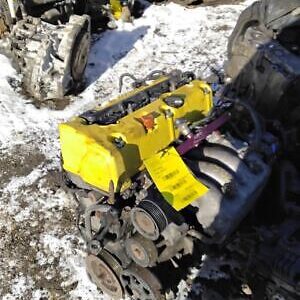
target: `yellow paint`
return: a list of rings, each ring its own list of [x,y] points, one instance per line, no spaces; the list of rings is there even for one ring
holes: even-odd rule
[[[98,189],[108,192],[111,179],[117,191],[122,191],[130,186],[132,177],[145,168],[143,161],[151,157],[160,151],[166,148],[179,137],[179,133],[174,124],[175,119],[180,118],[184,118],[190,122],[200,120],[207,115],[212,106],[212,96],[211,91],[208,85],[202,81],[194,80],[189,84],[181,87],[171,93],[162,94],[158,99],[120,119],[116,124],[104,125],[93,124],[88,126],[82,118],[76,116],[73,120],[59,125],[61,149],[63,161],[63,168],[67,171],[78,176],[86,183]],[[180,95],[185,95],[185,100],[184,105],[179,108],[170,107],[162,100],[168,96],[177,94]],[[150,130],[146,130],[139,118],[152,113],[155,117],[155,124],[154,128]],[[126,95],[121,96],[104,107],[117,103],[129,96],[137,93],[149,87],[141,87]],[[114,142],[114,138],[121,138],[125,143],[124,148],[117,148]],[[103,107],[96,107],[95,110],[103,110]],[[160,79],[152,84],[155,84],[164,79]]]
[[[122,6],[120,1],[118,0],[110,0],[111,11],[115,19],[118,20],[121,18],[122,14]]]
[[[146,168],[155,184],[166,201],[178,211],[184,208],[203,195],[208,191],[208,188],[195,178],[186,165],[174,147],[170,147],[152,156],[144,161]]]

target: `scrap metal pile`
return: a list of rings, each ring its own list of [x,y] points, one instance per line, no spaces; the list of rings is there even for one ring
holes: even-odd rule
[[[173,289],[178,282],[172,281],[172,276],[182,269],[188,258],[199,259],[204,252],[234,260],[238,264],[229,271],[237,279],[251,287],[252,297],[272,299],[296,299],[299,295],[300,256],[299,249],[299,198],[300,194],[299,155],[300,136],[299,131],[299,69],[299,1],[289,1],[291,5],[282,5],[276,0],[255,3],[242,14],[230,39],[227,69],[231,80],[217,93],[213,104],[213,92],[208,84],[195,78],[194,74],[175,71],[167,74],[157,70],[142,80],[134,78],[133,91],[120,97],[106,105],[96,107],[59,126],[65,183],[73,190],[79,203],[78,225],[87,245],[86,267],[92,281],[105,293],[117,300],[127,295],[133,299],[164,299],[166,292]],[[245,294],[240,294],[241,299],[251,299]]]

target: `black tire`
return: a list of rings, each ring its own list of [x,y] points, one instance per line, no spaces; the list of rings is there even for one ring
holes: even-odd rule
[[[259,24],[259,15],[260,3],[256,2],[244,10],[241,14],[233,31],[230,37],[229,37],[227,50],[228,52],[228,57],[230,60],[235,53],[240,50],[239,49],[238,45],[243,39],[244,35],[249,27]]]
[[[290,50],[295,44],[299,43],[300,21],[299,15],[291,13],[296,9],[300,7],[300,0],[288,0],[284,1],[278,0],[262,0],[254,3],[242,12],[232,33],[228,41],[228,48],[227,46],[229,64],[227,64],[226,71],[229,76],[233,78],[236,77],[257,51],[257,45],[262,45],[275,38],[285,47]],[[251,28],[253,31],[252,36],[248,34]],[[289,39],[287,39],[287,30],[289,30]]]
[[[296,9],[300,7],[300,0],[288,0],[284,1],[278,0],[262,0],[254,3],[242,12],[232,33],[228,41],[228,57],[231,58],[233,54],[237,54],[241,50],[239,46],[243,39],[248,28],[257,26],[264,35],[270,39],[277,35],[280,40],[281,32],[283,35],[286,28],[293,28],[299,31],[300,23],[299,13],[294,15],[291,13]]]

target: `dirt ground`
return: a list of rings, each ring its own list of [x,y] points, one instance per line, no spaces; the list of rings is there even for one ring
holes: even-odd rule
[[[12,292],[12,283],[19,282],[26,275],[24,284],[29,287],[33,284],[26,279],[31,277],[34,282],[34,288],[41,291],[39,299],[65,299],[67,294],[73,287],[73,283],[69,286],[62,287],[61,285],[67,278],[66,270],[61,271],[59,250],[51,253],[41,242],[44,232],[55,232],[55,236],[58,240],[71,232],[76,233],[74,206],[62,207],[60,203],[45,203],[53,199],[61,186],[59,170],[51,170],[46,167],[47,171],[41,173],[39,177],[28,185],[19,187],[16,194],[5,189],[1,189],[0,196],[0,265],[6,267],[1,269],[1,277],[0,298]],[[43,168],[49,164],[44,155],[36,148],[26,145],[21,145],[0,157],[0,186],[5,187],[13,178],[17,179],[27,177],[36,168]],[[24,290],[19,299],[31,300],[33,291],[29,288]],[[78,247],[79,239],[75,237],[70,237],[70,242]],[[43,298],[43,290],[47,291]],[[4,207],[11,207],[7,211]],[[48,206],[45,212],[44,205]]]

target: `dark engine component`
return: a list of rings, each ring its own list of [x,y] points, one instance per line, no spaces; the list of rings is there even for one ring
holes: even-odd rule
[[[237,95],[251,102],[258,111],[268,118],[274,118],[282,120],[288,123],[299,121],[299,113],[298,120],[290,120],[291,112],[300,105],[296,98],[299,94],[300,78],[300,35],[300,1],[296,0],[281,1],[277,0],[264,0],[259,2],[256,2],[242,13],[229,40],[228,47],[228,56],[229,60],[226,71],[233,81],[231,87]]]
[[[228,60],[226,71],[232,81],[225,89],[225,93],[231,97],[237,97],[248,102],[266,119],[269,126],[274,120],[281,122],[271,125],[281,131],[287,154],[293,156],[293,160],[299,165],[297,155],[299,151],[300,137],[299,127],[300,121],[300,104],[299,100],[300,86],[300,1],[296,0],[281,1],[277,0],[262,0],[253,4],[242,13],[229,40],[228,49]]]
[[[260,297],[266,296],[269,299],[280,299],[291,300],[298,299],[300,295],[300,291],[299,287],[300,281],[300,229],[298,220],[293,218],[282,223],[270,226],[262,226],[252,233],[240,231],[237,235],[238,236],[228,247],[235,258],[239,257],[240,265],[240,274],[242,274],[244,281],[246,277],[248,282],[252,287],[255,291],[258,280],[262,283],[261,288],[263,292]],[[233,254],[238,252],[238,256]]]
[[[272,41],[260,46],[249,61],[238,74],[237,77],[233,77],[232,87],[230,87],[237,96],[247,100],[260,112],[267,118],[272,119],[276,118],[282,121],[283,123],[292,125],[299,122],[300,118],[299,113],[295,113],[294,109],[299,110],[299,101],[297,101],[297,96],[300,92],[300,57],[290,52],[276,41]]]
[[[34,1],[24,1],[0,0],[1,7],[0,16],[4,14],[6,26],[8,30],[4,34],[3,41],[0,46],[0,52],[8,56],[18,68],[21,72],[23,76],[23,88],[25,93],[33,97],[38,100],[53,100],[62,99],[65,95],[81,86],[82,80],[87,63],[89,50],[91,41],[91,23],[89,15],[83,15],[86,5],[85,0],[75,1],[60,1],[56,0]]]
[[[87,63],[91,39],[91,24],[98,30],[110,26],[111,28],[116,27],[115,20],[126,16],[130,21],[134,1],[103,0],[0,0],[0,36],[3,40],[0,45],[0,52],[9,57],[22,73],[23,77],[23,86],[25,93],[40,101],[57,100],[64,98],[68,94],[77,90],[82,87],[82,80]]]
[[[253,4],[242,13],[229,40],[228,49],[228,62],[226,68],[227,73],[231,79],[231,83],[225,87],[224,94],[230,97],[235,97],[249,104],[257,110],[266,127],[281,139],[281,156],[273,169],[270,179],[257,208],[253,212],[251,221],[246,222],[246,226],[237,233],[235,242],[228,247],[235,258],[240,257],[236,253],[241,254],[241,273],[249,279],[255,291],[258,280],[264,285],[263,292],[257,299],[281,299],[290,300],[299,298],[299,283],[300,277],[299,254],[299,205],[300,193],[297,187],[300,183],[299,176],[300,158],[299,154],[300,136],[300,104],[299,100],[300,90],[300,1],[296,0],[285,1],[273,0],[262,0]]]
[[[259,48],[271,40],[278,40],[285,48],[299,55],[300,51],[299,36],[300,21],[299,16],[299,10],[300,4],[298,0],[289,0],[285,1],[277,0],[262,0],[256,2],[245,10],[241,14],[231,36],[230,37],[228,43],[228,52],[229,64],[227,68],[227,71],[230,76],[234,78],[239,74],[255,54]]]

